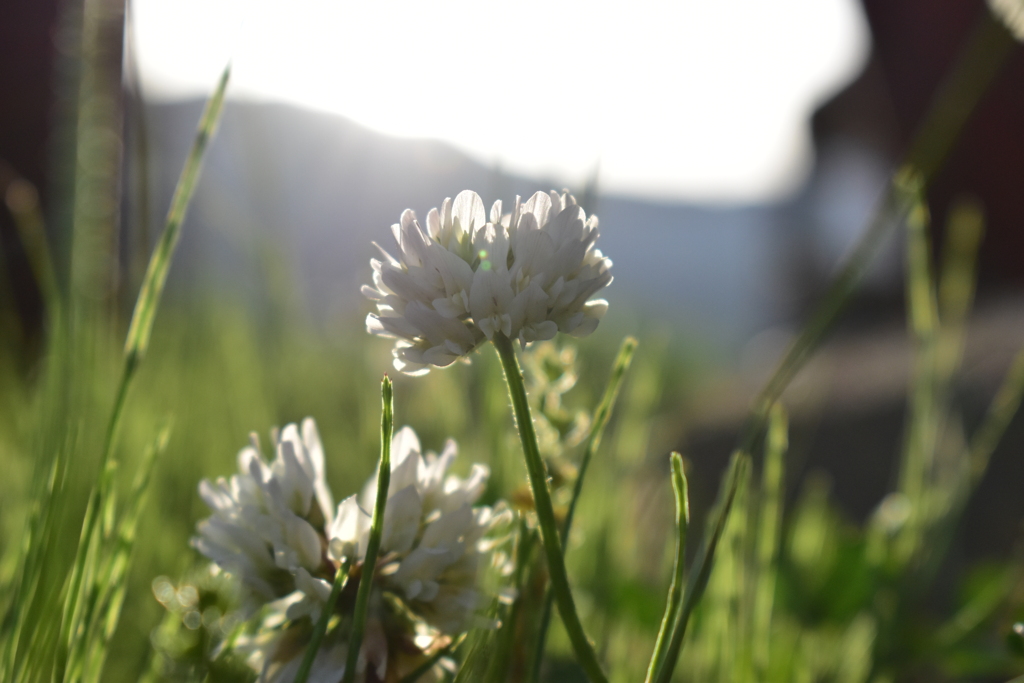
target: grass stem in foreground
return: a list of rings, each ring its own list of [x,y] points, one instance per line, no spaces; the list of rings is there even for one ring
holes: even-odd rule
[[[547,487],[547,474],[545,465],[540,454],[522,373],[512,341],[499,332],[492,340],[502,365],[524,454],[553,591],[561,617],[580,665],[592,683],[606,683],[608,679],[602,670],[595,651],[583,629],[570,588],[550,494]]]
[[[351,683],[355,680],[356,668],[364,632],[375,567],[383,533],[383,524],[391,471],[391,445],[393,429],[393,387],[390,378],[385,374],[382,384],[381,453],[377,483],[377,490],[368,543],[354,609],[352,631],[349,640],[343,683]]]
[[[682,648],[682,644],[690,615],[700,600],[708,584],[718,543],[725,528],[736,493],[749,461],[749,456],[740,450],[733,454],[729,468],[723,482],[715,509],[711,516],[712,522],[710,532],[692,566],[679,612],[672,630],[672,635],[661,664],[653,680],[657,683],[668,683],[671,679]]]
[[[676,506],[676,551],[668,599],[645,681],[650,683],[658,669],[662,666],[669,643],[669,639],[680,608],[684,583],[686,542],[689,522],[689,510],[688,487],[680,453],[673,452],[670,457],[671,471],[671,480]]]
[[[739,449],[751,453],[766,424],[770,409],[830,329],[856,289],[876,253],[903,221],[920,196],[925,192],[958,138],[975,107],[1017,46],[1017,42],[999,20],[985,10],[935,96],[900,168],[896,173],[869,225],[799,336],[793,343],[758,397],[741,435]]]
[[[343,563],[338,569],[333,583],[331,592],[319,618],[316,623],[309,643],[307,646],[293,683],[305,683],[308,678],[312,665],[325,633],[339,596],[347,583],[349,571],[349,563]]]

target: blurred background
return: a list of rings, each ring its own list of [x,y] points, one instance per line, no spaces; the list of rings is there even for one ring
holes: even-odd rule
[[[185,572],[187,535],[204,512],[193,490],[200,476],[227,475],[247,432],[315,415],[325,435],[336,496],[355,490],[373,467],[378,376],[389,368],[388,345],[362,331],[368,306],[357,291],[370,277],[371,241],[390,244],[389,227],[407,206],[421,215],[467,187],[489,202],[566,186],[601,220],[600,249],[614,261],[609,313],[595,335],[579,343],[583,379],[570,403],[593,405],[620,337],[636,333],[641,347],[609,448],[636,492],[656,492],[633,514],[653,531],[641,538],[630,576],[657,592],[671,512],[665,453],[677,448],[687,456],[696,515],[707,508],[749,405],[866,224],[947,70],[985,6],[982,0],[805,0],[664,3],[376,3],[113,0],[7,0],[0,9],[0,344],[5,412],[0,458],[13,463],[0,508],[6,545],[14,544],[23,509],[14,492],[31,476],[17,437],[30,403],[22,401],[45,362],[47,292],[35,255],[47,250],[58,282],[100,312],[112,352],[95,351],[99,367],[115,355],[205,99],[226,63],[233,65],[228,104],[188,215],[149,363],[129,406],[141,416],[126,429],[125,451],[138,444],[158,417],[173,412],[176,432],[160,472],[152,523],[167,539],[143,548],[134,588],[144,593],[153,575]],[[838,514],[855,524],[864,521],[894,484],[912,359],[905,329],[902,239],[889,242],[843,322],[786,395],[793,426],[785,490],[794,501],[809,478],[831,490]],[[1017,49],[980,105],[928,195],[935,244],[940,246],[951,205],[968,198],[983,208],[986,229],[978,260],[979,289],[955,400],[969,429],[978,422],[1024,335],[1024,50]],[[473,426],[506,408],[481,377],[497,367],[480,353],[471,366],[431,373],[429,383],[397,383],[398,420],[410,422],[435,449],[451,434],[478,460],[499,462],[509,443],[488,442]],[[1024,421],[1017,418],[997,452],[954,544],[943,585],[950,590],[961,564],[1016,558],[1024,517]],[[124,617],[144,640],[160,609],[153,601]],[[146,656],[137,644],[124,646],[126,671]],[[438,390],[453,398],[441,416],[429,397]],[[104,402],[115,385],[95,389]]]

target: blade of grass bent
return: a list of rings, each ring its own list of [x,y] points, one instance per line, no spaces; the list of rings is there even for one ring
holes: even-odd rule
[[[584,479],[593,455],[600,445],[603,434],[617,399],[622,383],[631,363],[638,343],[635,338],[628,336],[622,342],[604,393],[596,411],[580,463],[572,494],[561,533],[562,553],[565,554],[578,501],[581,494]],[[545,595],[534,653],[530,681],[539,681],[540,672],[553,605],[553,595],[549,587]]]
[[[351,683],[355,680],[356,668],[366,622],[370,594],[383,531],[383,523],[391,471],[391,444],[393,428],[393,389],[391,379],[385,374],[382,385],[381,454],[377,483],[377,494],[370,529],[370,533],[354,610],[352,631],[349,641],[343,683]],[[297,679],[295,683],[305,683]]]
[[[130,383],[148,345],[153,323],[185,214],[194,192],[204,154],[221,114],[230,72],[229,66],[222,75],[216,90],[207,103],[192,146],[178,181],[161,239],[151,258],[127,334],[124,355],[124,363],[115,401],[105,434],[100,464],[100,480],[87,505],[83,528],[66,599],[62,630],[61,647],[69,643],[81,592],[86,565],[94,533],[104,506],[103,501],[112,481],[111,452]],[[63,665],[59,654],[56,672],[63,678]]]
[[[710,576],[716,549],[726,525],[739,484],[748,464],[749,456],[740,450],[733,454],[729,468],[723,481],[711,522],[710,532],[691,568],[681,606],[672,630],[672,635],[661,666],[654,677],[654,683],[668,683],[671,679],[680,654],[689,618],[704,593]]]
[[[650,683],[664,661],[672,630],[681,605],[685,568],[685,552],[689,521],[688,487],[680,453],[673,452],[670,457],[671,471],[671,480],[676,506],[676,550],[670,587],[665,611],[645,679],[646,683]]]
[[[769,410],[830,329],[861,280],[874,256],[907,215],[915,200],[930,184],[959,137],[972,112],[1016,47],[1017,42],[1004,26],[984,10],[982,16],[936,94],[900,168],[895,174],[867,229],[827,290],[808,323],[789,349],[756,400],[741,436],[739,449],[746,452],[752,451],[767,422]]]

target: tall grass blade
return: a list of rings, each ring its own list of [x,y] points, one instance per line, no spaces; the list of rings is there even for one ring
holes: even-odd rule
[[[180,235],[181,227],[197,183],[206,149],[211,139],[221,115],[230,74],[230,65],[223,72],[216,89],[208,101],[199,123],[198,129],[176,187],[159,242],[149,262],[135,307],[125,343],[125,358],[141,358],[147,349],[155,317],[165,285],[168,272]]]
[[[230,67],[224,71],[217,88],[207,104],[177,185],[160,242],[151,258],[127,334],[122,372],[110,418],[107,425],[101,459],[99,481],[89,498],[77,553],[71,574],[62,621],[62,630],[54,672],[56,679],[64,679],[72,634],[79,631],[88,602],[83,602],[82,590],[93,570],[96,550],[96,531],[109,507],[107,501],[113,477],[115,464],[111,458],[114,440],[132,378],[147,348],[154,320],[185,214],[194,192],[204,154],[220,116],[230,72]]]
[[[338,567],[331,592],[312,633],[296,674],[295,683],[303,683],[307,680],[317,653],[325,635],[340,594],[347,584],[350,568],[347,562]]]
[[[653,680],[657,683],[668,683],[671,679],[680,654],[685,633],[690,616],[703,595],[710,576],[718,543],[722,536],[740,483],[748,466],[749,457],[745,452],[738,451],[733,454],[729,468],[724,478],[715,508],[710,519],[709,531],[690,571],[683,598],[662,663]]]
[[[385,374],[382,384],[381,453],[377,483],[377,490],[368,543],[354,609],[352,631],[349,641],[343,683],[352,683],[355,679],[358,657],[361,647],[376,564],[382,538],[384,517],[391,471],[391,444],[393,429],[393,387],[390,378]],[[306,683],[297,678],[296,683]]]
[[[971,488],[977,485],[986,470],[990,457],[1020,406],[1024,390],[1024,347],[1017,354],[994,398],[981,425],[970,440],[969,459]]]
[[[84,681],[99,681],[111,640],[117,628],[127,590],[129,570],[142,513],[148,500],[153,471],[158,460],[165,451],[172,430],[169,421],[161,428],[155,441],[147,450],[142,460],[118,523],[114,548],[106,554],[106,560],[97,580],[98,596],[98,607],[89,624],[80,649],[86,659]]]
[[[671,471],[671,480],[676,506],[676,549],[672,578],[665,610],[645,680],[647,683],[651,683],[655,674],[663,664],[672,630],[681,606],[685,567],[685,553],[689,519],[688,486],[680,454],[673,452],[670,457]]]
[[[758,532],[755,542],[756,579],[751,634],[752,660],[756,680],[765,680],[768,672],[772,615],[776,585],[777,564],[781,533],[785,475],[785,456],[788,449],[788,417],[780,404],[776,404],[770,414],[760,496],[760,508]]]
[[[622,342],[600,403],[594,414],[593,422],[584,449],[561,534],[562,551],[564,555],[568,542],[579,498],[581,494],[585,476],[592,458],[599,446],[625,376],[629,368],[638,343],[634,337],[628,336]],[[533,668],[529,681],[539,681],[540,672],[553,605],[553,594],[549,588],[545,594],[533,660]]]
[[[982,16],[936,94],[900,168],[896,173],[865,232],[833,281],[801,333],[790,347],[755,402],[755,407],[744,428],[740,441],[740,450],[751,453],[767,422],[769,411],[827,333],[858,286],[874,256],[895,230],[933,180],[974,109],[1018,44],[1001,23],[987,12],[982,12]]]

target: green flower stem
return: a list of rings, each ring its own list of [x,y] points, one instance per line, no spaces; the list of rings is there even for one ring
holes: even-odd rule
[[[606,683],[608,679],[602,670],[593,647],[585,634],[576,609],[569,584],[551,498],[547,486],[547,473],[538,446],[522,372],[511,340],[498,333],[492,340],[502,365],[522,445],[550,576],[552,588],[562,620],[580,664],[591,681],[595,683]]]
[[[623,340],[602,399],[597,408],[580,463],[571,498],[561,534],[562,551],[564,556],[586,473],[593,455],[599,446],[626,373],[629,368],[638,343],[634,337],[628,336]],[[549,587],[545,594],[532,663],[531,677],[527,680],[535,682],[539,680],[548,629],[553,606],[553,594]]]
[[[680,454],[673,451],[671,455],[671,480],[676,506],[676,553],[668,599],[645,681],[650,683],[665,659],[673,629],[681,605],[684,582],[686,541],[690,516],[689,511],[688,487]]]
[[[304,654],[295,678],[294,683],[306,683],[311,670],[314,659],[327,629],[328,624],[333,613],[340,593],[347,583],[350,568],[349,563],[345,562],[338,568],[328,600],[315,626],[309,643]]]
[[[343,683],[351,683],[355,680],[356,668],[364,632],[375,569],[383,532],[383,523],[391,472],[391,445],[393,429],[393,389],[391,379],[385,374],[382,383],[381,456],[378,473],[376,497],[367,549],[363,564],[353,617],[352,631],[349,641]]]

